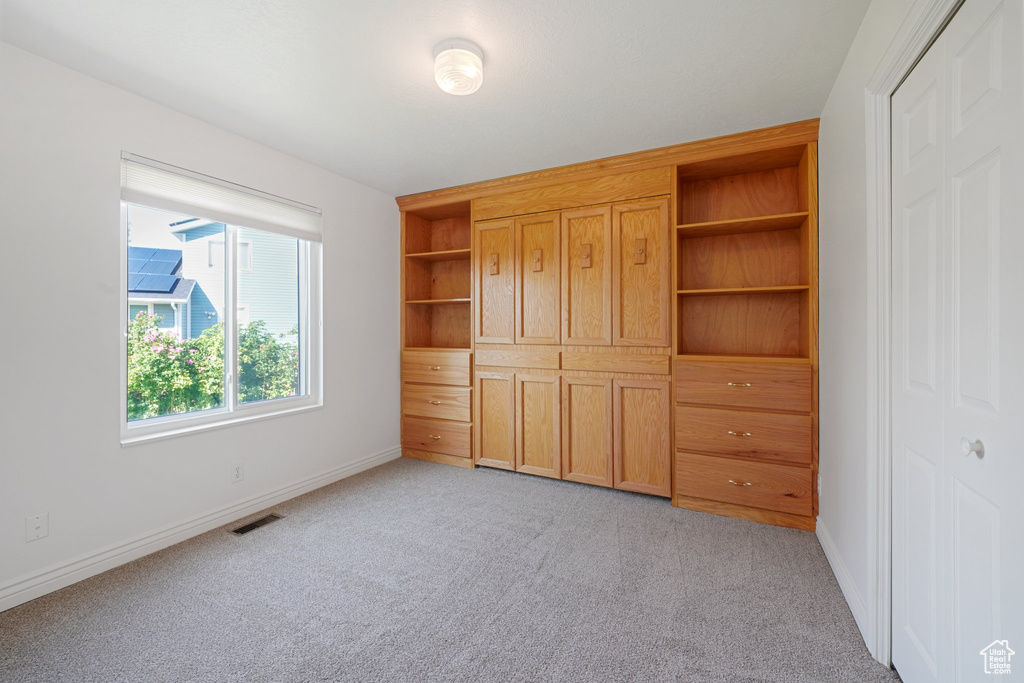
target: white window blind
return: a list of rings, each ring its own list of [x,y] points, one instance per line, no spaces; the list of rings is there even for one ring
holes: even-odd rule
[[[211,220],[268,231],[314,242],[321,242],[321,209],[129,153],[122,153],[122,201],[189,215]]]

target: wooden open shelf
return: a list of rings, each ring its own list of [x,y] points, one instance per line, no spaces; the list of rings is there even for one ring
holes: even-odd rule
[[[469,260],[471,255],[471,250],[468,248],[464,249],[459,249],[414,253],[406,254],[406,258],[430,262],[439,262]]]
[[[403,323],[405,349],[468,349],[471,345],[471,226],[469,201],[403,214]]]
[[[470,318],[471,308],[468,302],[448,303],[435,303],[431,305],[423,305],[412,302],[406,302],[405,311],[405,334],[406,348],[469,348],[471,343],[470,326]]]
[[[678,350],[681,355],[695,353],[710,355],[731,354],[780,356],[805,356],[808,352],[807,326],[809,321],[808,288],[800,288],[794,291],[733,293],[729,295],[711,294],[698,294],[678,297]]]
[[[810,288],[806,285],[794,285],[788,286],[749,287],[719,288],[677,290],[677,294],[681,296],[714,296],[740,294],[763,294],[797,292],[806,291]]]
[[[460,303],[470,303],[470,298],[466,298],[431,299],[415,300],[407,300],[406,304],[429,305],[436,305]]]
[[[800,173],[806,162],[806,144],[700,162],[677,167],[677,225],[701,224],[808,212],[807,173]]]
[[[809,215],[807,211],[773,215],[685,224],[677,226],[678,236],[687,238],[709,237],[733,234],[793,229],[800,228]]]

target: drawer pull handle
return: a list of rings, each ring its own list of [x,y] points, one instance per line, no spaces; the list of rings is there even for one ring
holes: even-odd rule
[[[746,486],[748,487],[753,485],[749,482],[743,483],[738,482],[731,479],[729,479],[728,482],[733,485],[740,486]]]
[[[748,432],[736,432],[731,430],[727,432],[730,435],[738,437],[753,437],[752,433]]]
[[[433,371],[437,371],[441,370],[441,366],[430,366],[430,369]]]
[[[743,383],[727,382],[727,386],[739,388],[748,388],[753,385],[750,383]]]
[[[434,440],[439,440],[443,437],[440,435],[428,435],[429,437],[430,438]]]
[[[432,400],[428,402],[432,405],[440,405],[443,403],[440,401]]]

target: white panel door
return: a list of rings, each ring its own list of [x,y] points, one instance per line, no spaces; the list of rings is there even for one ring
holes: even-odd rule
[[[1021,0],[968,0],[893,97],[893,328],[893,662],[905,682],[987,680],[998,659],[988,659],[981,651],[998,640],[995,649],[1024,647],[1024,424],[1024,87],[1024,14]],[[1024,649],[1018,662],[1008,664],[1024,674]]]

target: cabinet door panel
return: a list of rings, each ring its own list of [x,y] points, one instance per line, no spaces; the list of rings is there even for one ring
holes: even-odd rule
[[[474,400],[476,404],[474,414],[476,419],[474,432],[476,437],[475,464],[511,470],[515,469],[515,382],[513,373],[477,372]]]
[[[475,227],[474,272],[475,305],[474,318],[477,341],[483,343],[514,343],[514,239],[512,218],[487,222],[478,222]]]
[[[669,346],[670,304],[673,295],[671,289],[671,258],[669,220],[669,203],[668,199],[613,206],[613,236],[614,242],[613,281],[613,337],[615,345]]]
[[[530,375],[516,374],[516,471],[556,478],[560,477],[561,469],[560,446],[560,378],[556,376]]]
[[[563,421],[562,478],[570,481],[610,487],[613,482],[613,413],[612,380],[600,378],[563,377]]]
[[[614,486],[619,489],[668,497],[671,493],[671,420],[670,383],[666,381],[614,379],[613,383],[614,399]]]
[[[556,213],[524,217],[515,220],[516,257],[515,304],[516,343],[558,344],[560,340],[560,253],[559,248],[560,216]]]
[[[601,207],[562,212],[562,339],[564,344],[597,345],[610,345],[612,337],[612,235],[611,207]]]

